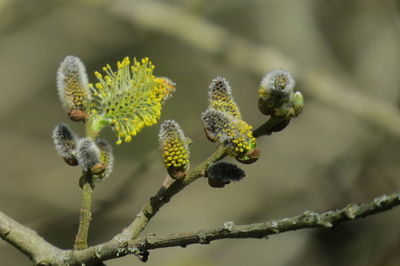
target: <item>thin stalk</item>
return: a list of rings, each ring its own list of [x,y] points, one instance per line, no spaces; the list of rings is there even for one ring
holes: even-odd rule
[[[82,194],[83,194],[80,212],[80,216],[79,227],[78,232],[76,236],[74,247],[75,250],[84,249],[88,247],[88,237],[89,227],[91,220],[91,214],[92,196],[93,190],[91,186],[87,180],[86,180],[82,186]]]
[[[90,172],[84,172],[80,180],[80,185],[82,189],[82,199],[80,211],[79,228],[75,239],[74,250],[84,249],[88,247],[88,236],[90,223],[92,218],[91,211],[92,200],[93,188],[90,183],[92,177]],[[90,121],[85,124],[86,136],[94,139],[98,136],[98,132],[92,129]]]
[[[268,121],[263,124],[253,131],[253,135],[256,139],[257,138],[264,135],[269,135],[273,132],[273,128],[285,120],[284,118],[272,116]]]

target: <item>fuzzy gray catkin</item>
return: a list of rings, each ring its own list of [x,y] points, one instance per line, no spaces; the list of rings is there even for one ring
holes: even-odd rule
[[[67,56],[62,62],[57,72],[57,87],[60,100],[63,106],[71,120],[76,121],[81,121],[86,119],[87,115],[90,93],[88,85],[88,79],[85,67],[81,60],[75,56]]]
[[[67,125],[63,124],[58,124],[54,129],[52,133],[52,136],[55,147],[59,155],[63,157],[66,162],[71,165],[77,165],[76,156],[76,154],[77,136],[71,131]]]
[[[88,171],[95,165],[101,162],[100,160],[101,154],[100,150],[96,144],[92,139],[87,137],[88,138],[83,138],[78,141],[77,148],[77,158],[79,163],[82,167],[84,171]]]

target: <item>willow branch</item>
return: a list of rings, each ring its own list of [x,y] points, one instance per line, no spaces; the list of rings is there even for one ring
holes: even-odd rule
[[[165,237],[157,237],[153,235],[134,240],[126,238],[125,234],[131,235],[127,230],[105,243],[81,250],[71,250],[61,251],[47,242],[31,229],[27,228],[0,212],[0,236],[8,242],[20,250],[38,264],[77,265],[84,263],[95,263],[131,254],[141,255],[148,250],[168,247],[183,246],[194,244],[205,244],[217,239],[238,238],[264,238],[269,235],[302,229],[319,227],[330,228],[339,223],[364,217],[388,210],[400,204],[400,193],[380,196],[368,203],[362,204],[351,204],[341,209],[320,213],[306,211],[302,215],[261,223],[245,225],[235,225],[228,223],[220,227],[191,232],[170,235]],[[192,182],[202,175],[202,170],[211,162],[226,155],[221,148],[191,172],[188,178],[181,182],[174,183],[161,194],[165,197],[156,197],[143,207],[147,211],[152,208],[153,212],[148,212],[149,215],[154,215],[160,207],[168,201],[167,196],[171,197],[180,191],[186,185]],[[140,219],[135,223],[140,224]]]
[[[0,237],[12,245],[26,255],[33,261],[37,264],[41,264],[45,265],[46,262],[54,261],[60,255],[62,251],[54,246],[47,242],[34,231],[31,229],[26,227],[12,219],[0,211]]]
[[[234,225],[230,221],[220,227],[198,231],[190,233],[182,233],[159,238],[151,236],[133,243],[142,250],[148,250],[167,247],[180,246],[184,246],[192,244],[204,244],[214,240],[232,238],[264,238],[276,234],[308,228],[331,228],[340,223],[343,222],[365,217],[371,215],[388,210],[400,204],[400,193],[394,193],[390,195],[384,195],[377,198],[370,202],[362,204],[352,204],[340,209],[319,213],[310,211],[306,211],[301,215],[260,223],[245,225]]]
[[[380,196],[367,203],[361,204],[350,204],[343,208],[320,213],[306,211],[301,215],[259,223],[244,225],[235,225],[229,222],[219,227],[190,232],[185,232],[161,237],[151,234],[146,237],[125,242],[113,239],[105,243],[81,250],[61,250],[53,246],[40,237],[37,233],[13,220],[0,212],[0,236],[32,259],[39,265],[74,265],[91,264],[116,258],[131,254],[139,255],[149,250],[170,247],[185,246],[193,244],[207,244],[212,241],[220,239],[239,238],[265,238],[269,236],[286,232],[309,228],[332,228],[340,223],[365,217],[378,213],[383,212],[400,205],[400,192],[391,194]]]
[[[266,238],[270,235],[274,235],[290,231],[311,228],[332,228],[340,223],[366,217],[378,213],[383,212],[400,205],[400,192],[391,194],[380,196],[367,203],[361,204],[350,204],[340,209],[319,213],[307,211],[300,215],[281,219],[272,220],[267,222],[244,225],[235,225],[230,222],[225,223],[223,226],[191,232],[185,232],[161,237],[151,234],[146,237],[122,243],[111,241],[84,250],[76,251],[70,263],[72,265],[97,261],[103,261],[131,254],[139,255],[149,250],[170,247],[183,247],[193,244],[207,244],[212,241],[220,239],[241,238]]]

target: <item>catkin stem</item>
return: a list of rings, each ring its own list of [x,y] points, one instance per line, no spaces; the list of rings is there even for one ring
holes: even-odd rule
[[[268,121],[263,124],[253,131],[253,135],[256,139],[257,138],[264,135],[269,135],[272,133],[272,129],[280,123],[284,121],[286,119],[279,117],[271,117]]]
[[[94,140],[96,139],[99,133],[98,131],[94,130],[90,121],[87,121],[85,125],[86,136],[92,138]]]
[[[79,222],[79,226],[75,241],[74,248],[75,250],[84,249],[88,247],[88,238],[89,228],[91,220],[91,210],[93,189],[90,183],[91,178],[91,174],[87,172],[84,172],[82,177],[80,181],[82,190],[82,200],[81,205]],[[96,140],[99,132],[93,130],[90,123],[86,122],[85,128],[86,130],[86,136]]]
[[[75,250],[84,249],[88,247],[88,237],[89,227],[91,219],[91,210],[92,196],[93,190],[89,182],[85,181],[85,182],[82,187],[83,196],[82,199],[82,203],[80,211],[80,216],[79,227],[78,232],[76,236],[74,247]]]

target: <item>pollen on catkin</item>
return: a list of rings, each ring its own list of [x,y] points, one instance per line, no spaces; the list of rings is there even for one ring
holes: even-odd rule
[[[239,181],[246,176],[245,172],[240,168],[237,165],[226,162],[217,162],[208,167],[208,168],[206,172],[210,186],[215,187],[222,187],[226,184],[228,184],[232,181],[237,182],[235,181]]]
[[[233,116],[239,118],[241,117],[239,109],[233,98],[231,88],[228,81],[222,77],[218,77],[213,79],[209,87],[209,94],[208,92],[209,100],[209,106],[215,109],[223,112]]]
[[[242,120],[220,111],[212,108],[208,108],[205,112],[202,113],[202,119],[204,123],[205,128],[209,138],[217,140],[220,144],[225,146],[228,153],[232,156],[236,158],[241,158],[256,147],[256,140],[252,134],[252,127]]]
[[[101,163],[101,154],[100,150],[96,144],[91,138],[87,137],[88,138],[83,138],[78,141],[77,146],[77,158],[79,163],[85,172],[86,171],[90,171],[90,169],[94,166],[99,163]]]
[[[104,172],[100,174],[100,178],[103,180],[110,176],[111,173],[113,169],[114,159],[112,148],[111,146],[106,140],[102,139],[97,139],[95,143],[99,149],[100,151],[100,162],[104,165],[105,169],[105,171]]]
[[[62,156],[65,161],[70,165],[77,165],[78,163],[76,157],[76,153],[75,151],[77,143],[77,138],[75,134],[71,131],[67,125],[63,124],[58,124],[54,129],[52,133],[52,136],[55,147],[59,155]]]
[[[67,112],[69,116],[72,120],[77,121],[84,120],[86,117],[86,113],[88,106],[90,94],[88,87],[88,79],[85,67],[81,60],[75,56],[67,56],[61,63],[58,69],[57,74],[57,87],[60,100],[64,108]]]
[[[165,91],[164,96],[165,94],[163,101],[164,102],[170,98],[175,91],[176,89],[176,84],[170,79],[166,77],[158,77],[154,80],[164,89],[161,89]]]
[[[184,133],[180,127],[178,123],[173,120],[166,120],[161,124],[160,129],[159,135],[160,147],[161,148],[164,162],[166,168],[171,177],[176,178],[183,177],[177,175],[185,173],[189,165],[190,156],[188,138],[185,137]]]
[[[93,98],[91,102],[91,109],[92,123],[96,123],[96,121],[108,121],[113,127],[116,133],[118,139],[116,143],[121,145],[122,141],[129,142],[142,128],[155,124],[161,116],[162,104],[175,90],[175,84],[167,78],[158,78],[153,75],[154,66],[147,57],[139,61],[134,58],[132,63],[129,58],[125,57],[122,61],[117,63],[117,70],[113,70],[108,63],[103,69],[104,75],[99,72],[94,72],[98,82],[89,86],[92,92]]]

